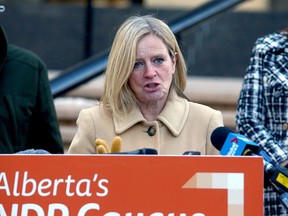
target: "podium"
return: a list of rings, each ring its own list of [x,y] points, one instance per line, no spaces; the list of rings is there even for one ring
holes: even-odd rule
[[[198,156],[122,155],[0,155],[0,215],[6,216],[47,216],[88,216],[92,215],[111,216],[200,216],[263,216],[263,161],[261,157],[234,157],[212,156]]]

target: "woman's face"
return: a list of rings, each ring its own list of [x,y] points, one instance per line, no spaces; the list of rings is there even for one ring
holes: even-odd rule
[[[132,72],[129,78],[128,82],[130,87],[135,94],[140,103],[148,103],[167,99],[170,87],[172,80],[172,76],[175,71],[176,56],[172,59],[169,54],[167,48],[160,38],[154,35],[150,34],[141,39],[137,45],[136,56],[136,61]]]

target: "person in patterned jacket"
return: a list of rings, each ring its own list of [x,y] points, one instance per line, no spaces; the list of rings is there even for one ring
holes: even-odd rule
[[[288,28],[278,32],[272,33],[257,39],[252,51],[252,55],[250,59],[250,63],[245,74],[242,87],[238,101],[238,108],[236,114],[236,124],[237,132],[251,138],[254,142],[258,143],[277,165],[286,166],[288,161]],[[264,216],[284,216],[288,215],[287,209],[283,206],[279,200],[279,196],[271,184],[264,188]]]

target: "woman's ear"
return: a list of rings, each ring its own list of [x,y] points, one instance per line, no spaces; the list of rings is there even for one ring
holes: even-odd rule
[[[175,69],[178,55],[177,52],[174,52],[174,54],[172,56],[173,70],[173,75],[175,73]]]
[[[175,51],[172,59],[174,63],[175,65],[178,57],[178,53],[176,52]]]

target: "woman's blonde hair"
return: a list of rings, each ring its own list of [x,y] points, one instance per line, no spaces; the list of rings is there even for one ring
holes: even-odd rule
[[[106,76],[103,95],[101,99],[103,105],[110,109],[114,115],[119,116],[125,115],[134,109],[137,105],[137,101],[136,97],[128,84],[128,80],[134,66],[136,58],[136,50],[137,44],[145,35],[152,34],[158,36],[167,47],[169,53],[172,59],[177,52],[177,58],[174,76],[173,79],[172,84],[178,91],[183,92],[186,86],[186,64],[176,39],[173,33],[166,23],[150,15],[144,16],[133,16],[127,19],[120,27],[117,32],[112,45],[108,60],[108,63],[106,71]]]

